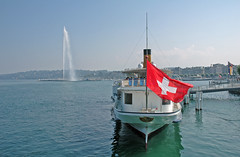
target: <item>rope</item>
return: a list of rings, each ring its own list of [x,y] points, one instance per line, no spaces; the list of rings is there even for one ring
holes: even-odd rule
[[[125,69],[126,65],[127,65],[129,60],[133,54],[133,52],[136,52],[136,49],[139,45],[140,41],[141,41],[143,36],[145,32],[146,31],[144,31],[141,36],[138,40],[138,41],[131,52],[124,65],[122,69]],[[139,56],[139,55],[138,54],[138,56]]]
[[[162,55],[164,59],[165,57],[164,61],[166,61],[169,66],[171,65],[169,61],[168,61],[166,56],[168,55],[164,55],[166,54],[161,50],[160,46],[159,46],[157,41],[155,37],[154,39],[154,35],[150,32],[152,31],[149,30],[151,37],[152,35],[153,40],[155,43],[157,47],[157,49]],[[160,63],[161,62],[158,57],[153,57],[155,58],[153,59],[157,58],[155,59]],[[154,51],[152,54],[154,55]]]

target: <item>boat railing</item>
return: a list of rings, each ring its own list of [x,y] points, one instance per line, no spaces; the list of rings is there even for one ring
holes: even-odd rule
[[[124,80],[122,80],[122,86],[125,87],[134,87],[145,86],[146,84],[146,80],[143,78],[128,78]]]

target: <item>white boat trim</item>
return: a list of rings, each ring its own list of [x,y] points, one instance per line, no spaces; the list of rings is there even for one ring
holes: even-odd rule
[[[115,110],[123,115],[139,116],[141,115],[142,116],[161,116],[159,115],[164,116],[173,116],[179,113],[180,111],[181,113],[181,109],[178,110],[173,112],[170,112],[166,113],[168,112],[162,113],[154,113],[148,112],[150,113],[138,112],[131,112],[121,111],[115,108],[113,109]]]

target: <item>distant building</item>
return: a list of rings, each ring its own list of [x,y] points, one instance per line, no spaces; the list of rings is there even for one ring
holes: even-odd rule
[[[227,66],[226,66],[223,64],[213,64],[213,73],[216,74],[226,74],[227,72]]]
[[[196,67],[188,67],[184,68],[176,67],[167,68],[172,71],[172,75],[173,74],[184,76],[188,76],[186,77],[193,76],[202,76],[206,77],[211,76],[218,76],[219,74],[227,76],[228,74],[228,67],[227,65],[216,63],[218,64],[213,64],[207,67],[200,66]],[[236,74],[236,72],[237,66],[234,66],[233,69],[234,72],[232,73]]]

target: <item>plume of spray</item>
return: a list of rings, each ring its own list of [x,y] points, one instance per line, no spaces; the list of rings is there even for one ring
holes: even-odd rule
[[[72,60],[72,56],[70,48],[70,42],[69,38],[68,33],[66,30],[65,26],[64,25],[63,36],[63,80],[74,81],[78,80],[76,78],[76,77],[74,68]]]

